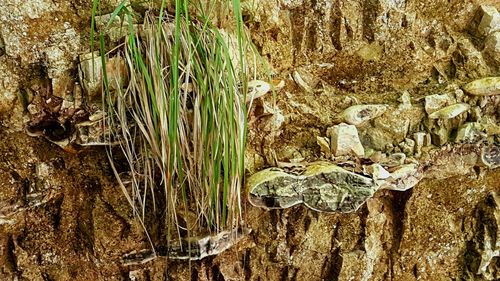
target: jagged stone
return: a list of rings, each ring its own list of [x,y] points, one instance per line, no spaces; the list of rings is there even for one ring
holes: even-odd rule
[[[449,141],[450,131],[449,127],[445,124],[442,124],[435,127],[431,130],[431,139],[433,144],[437,146],[442,146],[448,142]]]
[[[500,30],[500,15],[497,10],[494,6],[482,5],[481,5],[478,12],[481,17],[481,19],[479,23],[477,28],[479,35],[484,36],[486,36],[491,33]]]
[[[102,62],[98,51],[94,51],[96,52],[84,54],[79,56],[79,78],[80,82],[88,96],[91,97],[97,96],[100,94],[102,74]]]
[[[500,147],[496,145],[488,145],[490,146],[485,146],[481,151],[481,160],[483,164],[492,169],[500,167]]]
[[[350,125],[344,123],[336,125],[328,129],[327,134],[330,138],[330,144],[332,151],[333,155],[338,156],[349,155],[353,155],[359,157],[364,156],[364,149],[359,138],[357,129],[354,125]]]
[[[498,31],[491,34],[485,39],[485,43],[484,52],[495,62],[500,64],[500,31]]]
[[[467,111],[470,107],[471,106],[465,103],[458,103],[446,107],[436,111],[428,115],[429,118],[434,119],[450,119],[455,117]]]
[[[374,149],[388,152],[391,146],[396,146],[406,138],[410,131],[415,130],[420,123],[424,116],[424,112],[421,108],[414,106],[410,107],[406,107],[393,109],[389,109],[382,115],[377,118],[373,119],[372,124],[373,127],[368,127],[366,128],[360,127],[363,144]]]
[[[418,133],[414,133],[413,137],[415,144],[415,154],[416,156],[420,156],[423,147],[427,145],[426,143],[426,139],[427,133],[423,132],[416,132]]]
[[[411,101],[411,97],[408,91],[404,91],[400,97],[400,101],[401,103],[398,108],[401,110],[404,110],[411,109],[412,105]]]
[[[481,124],[476,122],[468,122],[459,127],[456,138],[455,137],[455,142],[471,142],[476,140],[483,135],[484,135],[482,132],[483,128]]]

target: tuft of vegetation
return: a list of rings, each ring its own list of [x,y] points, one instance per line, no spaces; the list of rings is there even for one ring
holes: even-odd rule
[[[146,14],[142,25],[134,24],[133,12],[127,2],[123,1],[110,16],[107,27],[119,16],[123,21],[123,26],[128,29],[124,42],[110,50],[106,45],[106,28],[95,37],[96,16],[100,13],[99,0],[93,0],[91,27],[91,44],[93,49],[94,38],[98,38],[103,77],[103,89],[102,102],[106,117],[106,126],[112,129],[107,137],[109,143],[118,143],[118,148],[109,146],[107,150],[111,165],[122,190],[145,229],[145,220],[148,209],[160,213],[164,221],[158,224],[165,225],[166,241],[171,241],[185,233],[189,236],[200,229],[216,232],[239,227],[242,220],[241,187],[244,174],[244,152],[246,143],[247,125],[246,95],[247,89],[247,67],[244,57],[249,49],[243,29],[241,9],[239,0],[229,2],[211,1],[191,4],[188,0],[175,0],[175,10],[171,13],[166,12],[167,2],[163,0],[159,11],[150,10]],[[234,18],[234,36],[216,27],[211,21],[215,5],[225,5]],[[127,172],[122,172],[116,159],[121,157],[126,160]],[[116,61],[121,61],[126,71],[119,71],[117,65]],[[189,214],[194,214],[193,219],[188,220]]]

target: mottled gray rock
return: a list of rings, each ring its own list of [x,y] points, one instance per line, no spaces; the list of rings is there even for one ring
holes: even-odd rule
[[[420,156],[423,147],[430,145],[431,143],[430,135],[424,132],[418,132],[413,134],[413,138],[415,142],[415,154],[416,156]]]
[[[287,208],[302,203],[302,197],[301,193],[303,190],[301,181],[305,179],[303,176],[292,175],[287,173],[281,169],[277,168],[270,168],[257,172],[248,178],[246,184],[250,203],[255,206],[270,209],[276,209]]]
[[[409,95],[408,91],[404,91],[400,97],[400,101],[401,103],[398,108],[401,110],[406,110],[411,109],[412,105],[410,93]]]
[[[484,77],[492,74],[491,69],[488,65],[487,61],[488,60],[484,58],[483,53],[478,50],[472,42],[468,39],[458,39],[458,47],[459,51],[455,52],[460,54],[461,59],[465,60],[461,64],[461,68],[458,74],[461,80],[466,80],[471,78],[469,77]]]
[[[47,76],[51,79],[52,89],[52,94],[56,96],[60,97],[64,99],[68,99],[72,94],[75,81],[72,71],[74,68],[74,56],[68,56],[67,51],[62,48],[58,46],[52,46],[47,48],[45,60],[47,61]]]
[[[437,146],[441,146],[447,143],[449,140],[451,129],[450,127],[449,129],[449,121],[448,123],[446,119],[442,123],[443,120],[439,120],[437,125],[435,126],[430,130],[432,143]]]
[[[304,205],[314,210],[322,212],[342,212],[344,213],[356,211],[368,198],[372,197],[377,188],[373,181],[369,178],[353,173],[327,162],[317,162],[308,166],[304,173],[306,180],[304,183],[303,200]]]
[[[396,146],[406,138],[410,132],[417,129],[424,115],[423,109],[415,106],[413,106],[408,108],[402,109],[388,110],[382,115],[372,121],[374,128],[367,128],[362,130],[363,144],[374,149],[383,151],[387,151],[387,146]]]
[[[78,71],[80,82],[89,100],[99,105],[101,101],[102,75],[102,61],[98,51],[95,52],[83,54],[79,56],[79,62],[80,60]],[[110,90],[121,90],[127,82],[128,76],[128,71],[123,58],[118,56],[107,59],[106,66],[106,71]]]
[[[250,177],[247,182],[247,189],[249,193],[249,200],[253,205],[270,209],[279,208],[287,208],[302,203],[311,209],[322,212],[351,212],[357,210],[368,198],[372,197],[377,188],[372,179],[350,172],[331,163],[323,162],[317,162],[309,164],[304,172],[298,175],[287,173],[280,169],[272,168],[258,172]]]

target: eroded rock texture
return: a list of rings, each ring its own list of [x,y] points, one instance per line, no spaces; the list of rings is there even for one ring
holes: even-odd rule
[[[270,0],[243,1],[245,23],[259,52],[269,61],[274,79],[283,80],[285,85],[276,91],[276,102],[270,94],[255,100],[251,111],[247,167],[249,174],[273,166],[292,170],[303,163],[321,159],[333,160],[354,171],[368,159],[389,169],[417,161],[425,176],[414,188],[381,189],[354,213],[319,213],[299,205],[283,210],[264,210],[246,204],[244,219],[251,231],[240,242],[221,254],[198,261],[167,261],[162,257],[152,258],[148,241],[115,181],[102,148],[77,149],[60,142],[76,132],[78,123],[91,121],[92,103],[82,95],[78,77],[78,55],[90,53],[89,34],[91,1],[34,0],[1,0],[0,9],[0,280],[397,280],[498,280],[500,248],[500,171],[494,145],[498,145],[499,96],[497,87],[487,91],[465,85],[480,78],[500,76],[498,1],[370,0],[342,1]],[[356,148],[340,142],[345,155],[334,155],[340,150],[338,127],[344,121],[357,128]],[[359,108],[364,104],[384,105],[374,114]],[[110,12],[119,1],[103,1],[102,11]],[[149,218],[149,223],[161,229],[161,216]],[[33,126],[32,135],[45,136],[37,138],[26,135],[25,128]],[[161,245],[162,239],[153,232],[151,238]],[[484,157],[483,147],[494,151]],[[144,12],[144,6],[137,5],[136,12]],[[78,101],[78,111],[70,111]]]

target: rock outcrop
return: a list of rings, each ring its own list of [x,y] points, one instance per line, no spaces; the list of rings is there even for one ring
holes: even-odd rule
[[[338,1],[268,0],[242,1],[245,24],[258,51],[269,62],[272,78],[283,81],[273,94],[255,93],[249,113],[249,127],[246,163],[249,175],[270,167],[278,167],[293,183],[309,177],[309,182],[300,189],[288,188],[292,202],[272,197],[288,208],[269,210],[253,206],[246,199],[243,217],[248,230],[230,245],[212,245],[227,235],[198,238],[200,260],[191,261],[168,259],[161,215],[151,213],[145,221],[158,252],[152,253],[149,240],[116,183],[103,148],[91,145],[101,144],[103,114],[100,110],[93,77],[89,77],[85,54],[91,53],[89,36],[91,1],[36,0],[1,0],[0,9],[0,280],[269,280],[498,280],[500,251],[500,152],[500,98],[499,5],[497,1],[371,0]],[[354,205],[349,204],[349,213],[334,212],[344,206],[320,190],[319,185],[330,188],[338,182],[319,177],[325,173],[340,178],[359,179],[365,188]],[[333,162],[342,172],[303,174],[304,166],[318,160]],[[110,14],[120,1],[101,1],[101,12]],[[141,15],[148,6],[132,0],[132,7]],[[353,139],[343,143],[343,128],[349,127]],[[335,195],[346,197],[348,187],[342,186]],[[124,67],[118,60],[114,71]],[[119,31],[110,40],[120,40]],[[278,84],[267,80],[266,86]]]

